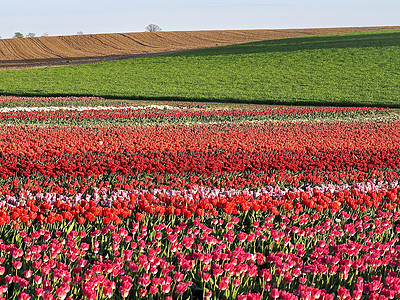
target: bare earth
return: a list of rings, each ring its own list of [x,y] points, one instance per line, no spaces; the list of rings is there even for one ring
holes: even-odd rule
[[[360,27],[338,28],[296,29],[264,30],[226,30],[204,31],[183,31],[150,33],[150,32],[102,34],[28,38],[12,39],[0,39],[0,70],[68,65],[89,63],[155,55],[192,49],[196,49],[266,40],[326,34],[372,31],[381,30],[400,29],[400,26],[387,26],[383,27]]]

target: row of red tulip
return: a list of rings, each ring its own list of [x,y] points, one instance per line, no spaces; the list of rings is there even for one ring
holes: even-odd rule
[[[346,189],[341,188],[334,191],[329,189],[324,191],[317,187],[309,190],[279,191],[273,189],[254,192],[233,190],[227,191],[212,190],[206,191],[204,189],[187,191],[180,191],[156,190],[152,192],[135,192],[121,191],[109,193],[105,190],[97,192],[93,195],[79,195],[72,197],[54,194],[39,194],[35,195],[27,191],[20,193],[18,197],[6,197],[5,201],[0,202],[0,225],[13,223],[16,227],[21,223],[30,226],[38,223],[42,225],[48,223],[52,224],[75,220],[80,224],[90,223],[107,225],[111,223],[120,224],[123,219],[140,218],[141,213],[160,216],[182,216],[189,219],[195,216],[216,216],[221,213],[233,215],[248,211],[261,212],[268,212],[275,215],[282,211],[299,214],[306,210],[337,212],[341,210],[365,212],[371,208],[377,208],[396,211],[400,201],[400,187],[363,190],[358,188]]]
[[[97,153],[75,154],[63,153],[57,156],[47,153],[29,156],[19,155],[5,155],[0,158],[0,175],[2,182],[0,194],[13,195],[23,189],[28,189],[33,192],[51,192],[71,194],[93,192],[96,187],[100,188],[105,187],[116,190],[188,188],[199,186],[242,189],[246,187],[256,189],[268,185],[289,186],[298,187],[332,183],[341,184],[346,183],[350,184],[372,180],[392,182],[399,179],[398,169],[400,165],[400,157],[397,150],[341,151],[318,152],[314,151],[249,153],[245,151],[233,153],[222,151],[211,152],[153,153],[119,153],[101,154]]]
[[[168,111],[146,107],[140,109],[130,106],[128,107],[69,107],[65,108],[59,107],[42,108],[38,107],[28,108],[6,108],[0,111],[0,122],[20,124],[28,123],[28,124],[48,121],[55,124],[64,124],[67,122],[77,125],[81,123],[85,124],[88,122],[98,121],[118,123],[136,122],[178,122],[182,120],[186,122],[201,121],[205,122],[218,121],[261,120],[266,118],[275,120],[286,119],[309,118],[342,118],[351,116],[364,117],[368,118],[373,117],[378,113],[383,116],[386,116],[387,112],[381,109],[369,108],[277,108],[255,109],[223,109],[219,110],[201,109],[168,109]]]
[[[98,126],[90,127],[68,126],[3,126],[0,138],[0,154],[5,155],[22,155],[33,156],[45,153],[56,155],[64,152],[81,154],[88,152],[108,153],[141,152],[196,152],[223,151],[231,153],[242,152],[254,153],[274,151],[297,152],[308,150],[323,151],[348,151],[352,150],[365,151],[389,151],[398,150],[400,139],[400,122],[395,121],[378,123],[369,121],[359,122],[284,122],[228,124],[161,125],[119,126]]]

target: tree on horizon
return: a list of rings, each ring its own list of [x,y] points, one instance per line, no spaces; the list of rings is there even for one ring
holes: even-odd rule
[[[12,37],[15,38],[22,38],[25,36],[20,32],[15,32],[14,36]]]
[[[145,28],[147,32],[157,32],[162,30],[158,25],[154,24],[150,24]]]

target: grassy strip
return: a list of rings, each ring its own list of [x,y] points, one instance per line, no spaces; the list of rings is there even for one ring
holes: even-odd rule
[[[68,95],[83,96],[97,96],[118,99],[209,101],[306,105],[354,105],[400,107],[400,30],[295,38],[260,42],[193,51],[170,55],[101,63],[54,68],[0,71],[0,94],[20,95],[64,96]]]

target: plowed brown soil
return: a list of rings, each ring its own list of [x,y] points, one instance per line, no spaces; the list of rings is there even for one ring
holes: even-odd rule
[[[16,39],[0,39],[0,69],[34,68],[39,67],[76,64],[123,59],[144,56],[161,54],[185,50],[204,48],[250,42],[283,38],[329,34],[394,29],[400,29],[400,26],[388,26],[384,27],[361,27],[339,28],[295,29],[267,30],[234,30],[158,32],[154,33],[147,32],[135,33],[97,34],[68,36],[24,38]]]

